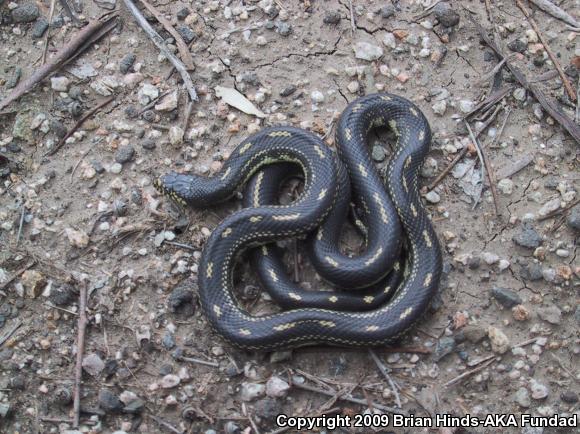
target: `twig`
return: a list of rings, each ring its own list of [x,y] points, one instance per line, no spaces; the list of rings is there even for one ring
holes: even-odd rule
[[[91,152],[92,148],[90,148],[85,152],[84,152],[77,162],[73,168],[73,169],[70,176],[70,180],[71,184],[73,182],[73,178],[76,171],[76,170],[84,158]]]
[[[535,85],[530,83],[522,72],[508,60],[506,65],[517,81],[525,88],[531,92],[549,115],[555,120],[580,144],[580,128],[559,109],[553,101],[548,99],[544,93]],[[498,46],[489,36],[484,28],[470,15],[467,15],[469,19],[476,28],[480,36],[489,47],[502,59],[506,57]]]
[[[495,185],[496,182],[494,173],[492,168],[483,150],[473,132],[468,122],[464,120],[466,126],[470,135],[482,164],[482,170],[485,170],[489,181],[493,199],[496,216],[501,216],[499,211],[497,193]],[[476,201],[475,205],[478,203]],[[483,176],[482,181],[483,183]]]
[[[152,5],[145,0],[140,0],[145,7],[162,25],[171,35],[174,39],[184,64],[188,70],[194,70],[195,68],[192,56],[187,45],[180,34],[176,31],[169,21]]]
[[[17,234],[17,239],[16,243],[17,247],[19,245],[22,234],[22,231],[24,222],[24,218],[26,209],[24,205],[22,205],[21,212],[21,214],[19,222],[19,226]]]
[[[46,32],[45,42],[43,52],[41,65],[42,64],[43,66],[46,60],[46,57],[48,50],[49,37],[50,33],[50,28],[52,27],[52,23],[54,12],[55,4],[56,0],[51,0],[51,4],[49,14],[49,18],[48,20],[49,26]]]
[[[4,290],[9,285],[17,278],[23,273],[30,268],[37,262],[35,261],[34,260],[24,266],[14,273],[12,277],[11,277],[6,281],[0,284],[0,290]]]
[[[152,418],[155,421],[162,426],[166,428],[174,433],[179,434],[183,434],[183,431],[176,428],[168,422],[161,418],[151,414],[148,414],[148,417]]]
[[[465,372],[456,377],[449,381],[444,384],[443,387],[448,387],[475,373],[480,371],[484,369],[496,360],[496,355],[492,355],[482,360],[481,364],[475,368]]]
[[[44,154],[44,157],[54,155],[63,146],[68,138],[73,135],[76,130],[81,127],[83,123],[101,109],[110,103],[115,99],[114,95],[103,101],[83,115],[76,123],[67,133],[64,137],[59,140],[59,141],[54,147]]]
[[[193,246],[177,242],[170,241],[166,240],[163,241],[164,244],[168,244],[183,248],[188,250],[195,251],[200,250],[193,247]]]
[[[87,287],[84,283],[80,288],[79,305],[78,333],[77,344],[77,353],[75,371],[75,381],[73,391],[74,398],[73,399],[73,408],[74,414],[73,427],[76,428],[79,426],[80,416],[80,405],[82,373],[82,364],[84,348],[85,334],[87,323],[86,309],[87,305]]]
[[[189,123],[189,121],[193,107],[193,102],[189,101],[186,108],[184,115],[183,121],[182,128],[184,132],[186,131]]]
[[[11,91],[9,95],[0,102],[0,111],[7,107],[11,103],[16,100],[21,96],[28,92],[37,84],[52,73],[59,69],[69,62],[74,55],[79,53],[87,40],[115,18],[115,15],[103,21],[99,20],[91,22],[79,32],[64,46],[58,51],[50,63],[45,64],[37,70],[27,79],[22,82],[15,88]]]
[[[21,327],[23,323],[19,321],[7,330],[1,335],[0,336],[0,345],[2,345]]]
[[[126,6],[134,17],[139,25],[145,32],[152,41],[163,54],[173,65],[180,74],[187,89],[192,101],[197,101],[198,97],[195,88],[188,71],[185,66],[174,54],[169,51],[160,35],[156,32],[141,13],[140,11],[131,0],[123,0]]]
[[[573,17],[556,5],[547,0],[529,0],[542,10],[547,13],[558,19],[559,19],[576,28],[576,29],[580,28],[580,23]]]
[[[73,311],[69,309],[64,308],[57,306],[54,305],[49,302],[44,302],[43,304],[48,307],[66,312],[75,316],[78,316],[78,313]]]
[[[566,212],[570,209],[577,205],[579,202],[580,204],[580,198],[578,198],[566,206],[567,207],[556,209],[558,210],[553,211],[546,215],[537,218],[537,221],[543,221],[549,219]]]
[[[187,357],[180,357],[179,360],[180,360],[193,363],[212,367],[219,367],[219,364],[215,362],[207,361],[195,358]]]
[[[397,388],[388,372],[387,368],[373,350],[369,347],[369,353],[377,366],[379,370],[388,382],[393,393],[396,401],[397,407],[402,408],[402,406],[399,394]]]
[[[303,384],[293,383],[293,387],[312,392],[320,393],[321,394],[332,397],[335,396],[335,392],[320,389],[316,387]],[[406,415],[407,413],[399,409],[392,407],[384,406],[380,404],[374,404],[374,407],[379,410],[395,414],[399,414]],[[349,402],[365,406],[367,406],[366,400],[352,397],[347,395],[340,395],[337,399]]]
[[[254,420],[250,414],[247,415],[248,419],[251,425],[254,430],[255,434],[260,434],[260,431],[257,425]]]
[[[537,337],[535,338],[531,338],[521,342],[517,344],[512,345],[511,349],[522,347],[531,344],[535,343],[538,339]]]
[[[576,94],[575,90],[569,81],[559,63],[556,57],[549,46],[548,42],[545,39],[535,20],[530,14],[521,1],[522,0],[515,0],[517,5],[525,16],[534,30],[538,36],[546,51],[553,63],[560,76],[566,90],[571,101],[576,101]]]
[[[354,16],[354,12],[353,7],[352,0],[349,0],[349,9],[350,13],[351,29],[353,36],[356,30],[356,25]]]

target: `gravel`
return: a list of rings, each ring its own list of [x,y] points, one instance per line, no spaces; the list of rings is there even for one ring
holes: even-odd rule
[[[491,291],[494,298],[504,307],[509,309],[517,305],[522,303],[522,300],[518,293],[510,289],[505,288],[495,287]]]

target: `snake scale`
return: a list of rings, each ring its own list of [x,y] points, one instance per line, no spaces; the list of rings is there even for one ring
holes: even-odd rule
[[[336,140],[339,158],[314,134],[292,127],[276,127],[266,128],[242,141],[216,175],[211,177],[170,173],[154,181],[157,189],[181,204],[204,208],[226,200],[256,175],[247,189],[255,195],[255,201],[246,200],[246,207],[226,217],[214,230],[205,244],[198,270],[200,302],[212,328],[225,339],[238,347],[254,350],[269,350],[315,344],[347,346],[376,346],[392,342],[421,318],[438,288],[442,269],[441,250],[428,216],[421,203],[417,185],[418,172],[429,149],[431,135],[428,122],[420,110],[411,102],[399,96],[383,93],[364,96],[350,103],[340,117],[336,131]],[[357,289],[353,291],[319,292],[330,299],[342,293],[351,297],[375,297],[369,310],[330,309],[310,306],[292,285],[287,285],[286,310],[271,315],[252,316],[240,307],[233,296],[233,273],[236,260],[245,250],[256,247],[263,257],[253,258],[259,274],[266,276],[266,286],[286,285],[280,255],[273,246],[272,242],[303,235],[313,237],[310,252],[316,269],[323,278],[343,288]],[[348,189],[352,189],[354,202],[360,206],[368,233],[366,251],[354,258],[347,258],[337,247]],[[286,206],[276,205],[272,193],[264,192],[265,185],[270,183],[265,174],[274,163],[291,163],[299,166],[304,178],[303,192],[297,200]],[[383,180],[370,160],[366,143],[369,130],[387,125],[397,136],[395,149],[385,171]],[[401,239],[405,239],[404,276],[399,261]],[[345,187],[345,177],[353,185]]]

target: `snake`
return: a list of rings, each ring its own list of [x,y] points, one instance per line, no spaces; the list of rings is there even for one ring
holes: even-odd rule
[[[421,202],[418,187],[418,172],[429,150],[431,139],[429,123],[419,108],[409,100],[393,94],[381,93],[361,97],[350,103],[342,113],[336,127],[337,156],[319,137],[307,131],[290,126],[268,127],[241,141],[217,173],[210,177],[172,172],[162,176],[154,182],[156,188],[180,204],[203,208],[225,201],[264,167],[278,163],[292,163],[299,166],[304,176],[303,192],[296,201],[288,205],[263,205],[241,209],[221,220],[206,241],[198,267],[198,290],[202,309],[212,329],[233,345],[244,349],[266,351],[316,344],[361,347],[380,346],[394,342],[421,318],[438,290],[442,267],[441,248],[427,212]],[[235,302],[233,277],[236,260],[248,249],[269,245],[278,240],[307,235],[321,227],[331,213],[340,193],[339,176],[342,162],[346,166],[354,194],[362,202],[369,233],[366,261],[377,255],[380,273],[367,281],[376,283],[384,277],[388,265],[397,263],[401,239],[405,240],[405,273],[390,300],[370,310],[355,312],[313,307],[301,307],[261,316],[252,315]],[[396,136],[394,151],[381,178],[368,155],[367,137],[371,129],[387,126]],[[379,239],[371,235],[373,226],[386,228],[387,237]],[[384,240],[395,240],[395,248],[387,248]],[[355,281],[352,288],[364,286]],[[270,274],[273,279],[277,270],[271,270]],[[342,270],[340,264],[331,267]]]

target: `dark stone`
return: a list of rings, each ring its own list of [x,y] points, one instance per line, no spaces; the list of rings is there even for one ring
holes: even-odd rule
[[[144,408],[144,404],[145,404],[143,400],[139,398],[137,398],[132,401],[129,402],[123,409],[124,413],[134,414],[141,413]]]
[[[377,162],[382,162],[386,158],[386,154],[385,150],[382,146],[376,145],[374,146],[373,146],[371,155],[373,160]]]
[[[33,3],[25,3],[12,10],[12,18],[15,23],[27,23],[35,21],[40,15],[40,11],[38,7]]]
[[[570,404],[574,404],[578,402],[579,398],[577,393],[571,390],[569,390],[562,393],[560,397],[562,401]]]
[[[523,225],[519,233],[518,233],[512,237],[513,242],[517,245],[521,247],[533,249],[539,247],[542,243],[542,238],[534,228],[530,225]]]
[[[279,404],[277,400],[270,398],[265,398],[256,402],[255,409],[256,415],[263,419],[268,420],[274,420],[282,411],[281,405]]]
[[[479,256],[476,255],[469,257],[467,265],[469,269],[474,270],[479,268],[481,263],[481,260]]]
[[[148,122],[155,122],[156,120],[156,115],[153,110],[146,110],[142,115],[143,119]]]
[[[129,119],[134,119],[138,117],[139,113],[139,112],[136,107],[132,105],[129,105],[125,108],[124,113],[125,111],[125,116]]]
[[[103,373],[106,378],[110,377],[116,373],[119,365],[118,361],[114,359],[107,359],[105,362],[105,366],[103,370]]]
[[[323,23],[327,24],[335,25],[341,22],[341,16],[340,12],[336,11],[327,11],[323,19]]]
[[[190,11],[187,7],[183,7],[178,11],[176,15],[178,20],[185,20],[190,13]]]
[[[433,357],[436,362],[440,360],[446,356],[454,351],[456,346],[456,342],[454,338],[445,336],[441,338],[437,343],[434,355]]]
[[[279,92],[280,96],[285,97],[292,95],[297,89],[297,87],[293,85],[291,85],[286,87]]]
[[[147,150],[151,150],[155,149],[156,145],[155,141],[153,139],[149,138],[145,139],[144,139],[142,143],[142,147]]]
[[[101,174],[105,172],[105,169],[101,162],[100,162],[96,160],[91,160],[91,163],[90,163],[95,170],[98,174]]]
[[[61,14],[60,14],[52,20],[51,27],[54,28],[59,28],[63,27],[65,23],[64,16]]]
[[[536,263],[532,263],[522,267],[520,271],[520,275],[524,280],[535,281],[541,280],[543,277],[542,268],[540,264]]]
[[[40,17],[35,23],[32,28],[31,33],[31,35],[33,39],[37,39],[42,38],[42,37],[47,29],[48,29],[49,25],[48,21],[44,17]]]
[[[484,61],[489,62],[494,61],[496,58],[494,52],[487,50],[485,51],[484,52]]]
[[[173,366],[169,364],[163,364],[159,369],[159,374],[162,376],[164,376],[172,373],[173,371]]]
[[[15,67],[10,75],[7,80],[5,85],[7,89],[11,89],[15,87],[18,83],[22,75],[22,68],[18,67]]]
[[[277,23],[277,30],[280,35],[284,36],[288,36],[292,32],[292,28],[291,25],[285,22],[281,22]]]
[[[165,348],[169,350],[170,350],[175,347],[176,343],[174,337],[172,333],[166,332],[163,338],[162,339],[162,343]]]
[[[264,25],[264,27],[268,30],[274,30],[276,27],[275,21],[267,20]]]
[[[98,395],[98,399],[99,407],[103,410],[108,413],[120,413],[123,409],[123,404],[115,394],[106,389],[101,389]]]
[[[504,307],[509,309],[517,305],[522,303],[522,300],[519,294],[511,289],[496,287],[491,290],[492,296]]]
[[[507,46],[511,51],[519,53],[523,53],[525,52],[527,48],[527,44],[522,40],[518,38],[516,38],[508,43]]]
[[[576,205],[576,206],[572,208],[566,221],[568,226],[572,229],[578,232],[580,232],[580,205]]]
[[[259,79],[256,73],[252,71],[251,71],[240,74],[238,77],[236,77],[238,81],[254,86],[258,86],[261,84]]]
[[[55,119],[51,119],[49,123],[50,129],[54,132],[57,137],[62,138],[67,134],[67,129],[63,123],[59,120]]]
[[[9,383],[9,387],[10,389],[19,390],[24,390],[26,387],[25,377],[22,375],[15,375],[10,379]]]
[[[379,9],[379,14],[383,19],[387,19],[395,15],[396,10],[393,4],[388,4],[385,6],[381,7],[380,11]]]
[[[137,205],[141,205],[143,200],[143,198],[141,190],[137,187],[133,187],[130,192],[131,202]]]
[[[69,90],[68,94],[70,98],[81,101],[83,95],[83,91],[81,87],[74,85],[73,84]]]
[[[21,152],[22,148],[17,144],[13,142],[10,142],[6,147],[7,151],[13,153],[17,153]]]
[[[173,290],[168,299],[167,304],[168,307],[171,312],[189,316],[193,315],[195,311],[194,298],[193,292],[183,287],[178,287]]]
[[[130,71],[136,59],[136,55],[133,53],[129,53],[124,56],[120,62],[119,67],[121,73],[126,74]]]
[[[176,27],[176,29],[179,34],[184,40],[187,44],[191,43],[196,37],[196,36],[192,29],[185,25],[181,25],[181,26]]]
[[[575,320],[579,325],[580,323],[580,305],[578,305],[575,311],[574,316]]]
[[[133,159],[135,152],[134,147],[130,145],[126,145],[118,148],[117,152],[115,154],[115,160],[117,163],[124,164],[129,162]]]
[[[70,304],[73,300],[73,295],[70,287],[66,286],[57,289],[51,292],[49,299],[51,303],[57,306],[66,306]]]
[[[266,13],[267,16],[272,19],[276,18],[279,14],[279,10],[277,7],[273,6],[269,8],[268,9]]]
[[[463,337],[470,342],[476,344],[480,342],[487,336],[487,332],[483,327],[476,325],[467,325],[462,329]]]
[[[66,387],[56,389],[52,395],[52,401],[55,405],[60,406],[66,406],[71,403],[73,399],[73,395],[71,389]]]
[[[434,14],[440,23],[445,27],[451,27],[455,26],[459,23],[460,19],[459,15],[456,11],[449,3],[441,2],[436,5],[433,9]]]
[[[534,57],[532,61],[535,67],[541,67],[545,64],[545,60],[542,55],[538,55]]]

